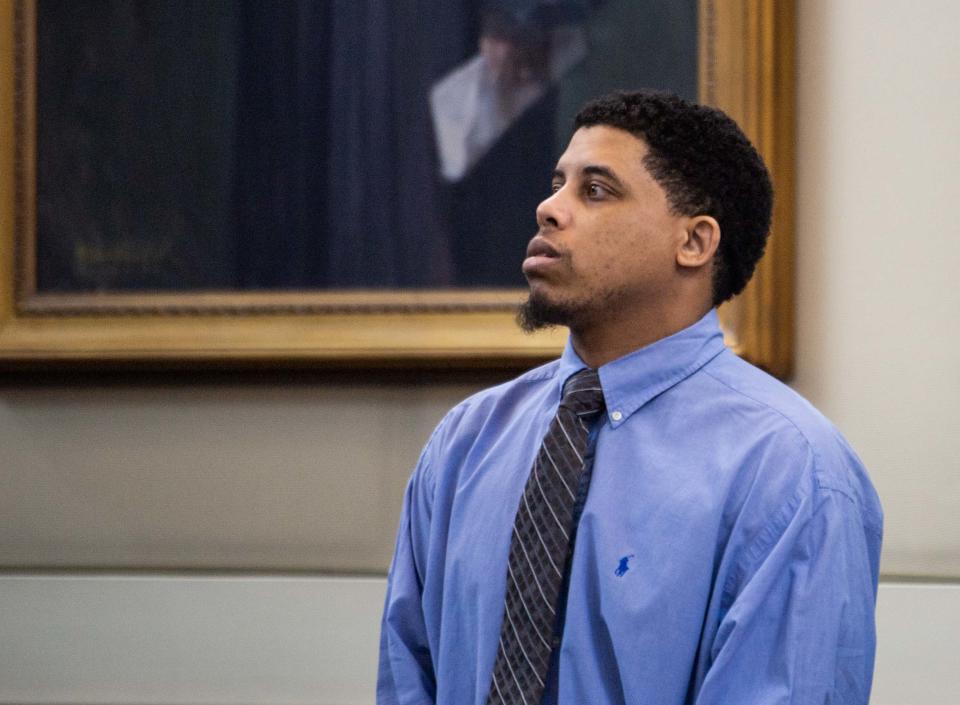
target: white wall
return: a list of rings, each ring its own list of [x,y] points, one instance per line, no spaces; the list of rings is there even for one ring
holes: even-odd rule
[[[282,705],[370,705],[374,699],[379,613],[385,589],[383,578],[337,578],[274,576],[194,577],[109,575],[60,577],[26,575],[0,578],[0,703],[39,704],[43,703],[205,705],[248,705],[255,702]],[[956,636],[960,631],[960,586],[884,583],[879,594],[879,647],[872,705],[951,705],[956,702]]]
[[[264,566],[295,567],[325,555],[338,555],[342,571],[363,568],[356,556],[370,549],[381,562],[405,477],[421,442],[447,406],[474,386],[409,382],[382,388],[365,385],[129,385],[102,389],[72,385],[0,389],[0,557],[9,568],[0,578],[0,702],[369,702],[380,581],[340,584],[319,577],[145,575],[141,578],[28,573],[15,565],[62,565],[77,557],[90,565],[137,563],[172,568],[215,564],[244,540],[258,545]],[[796,387],[831,416],[871,468],[888,515],[879,615],[880,643],[874,705],[955,703],[956,637],[960,621],[960,433],[960,373],[957,368],[960,238],[953,214],[960,199],[960,55],[954,34],[960,18],[958,4],[809,0],[798,4],[798,347]],[[191,530],[221,531],[218,550],[190,543]],[[279,556],[273,554],[278,530],[300,537]],[[364,512],[346,512],[337,492],[352,493]],[[936,586],[888,579],[897,575],[942,579]],[[361,533],[343,532],[351,523],[367,527]]]

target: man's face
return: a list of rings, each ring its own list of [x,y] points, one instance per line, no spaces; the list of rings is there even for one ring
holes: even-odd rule
[[[579,128],[558,162],[552,182],[552,194],[537,207],[538,233],[529,244],[523,270],[530,287],[530,298],[521,311],[520,324],[529,331],[550,324],[569,325],[575,332],[609,321],[647,320],[673,291],[678,275],[677,250],[686,237],[687,217],[672,214],[665,192],[642,165],[648,149],[645,143],[624,130],[605,126]]]

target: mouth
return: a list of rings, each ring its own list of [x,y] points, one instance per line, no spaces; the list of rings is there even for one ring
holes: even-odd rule
[[[541,257],[556,258],[560,256],[559,252],[546,239],[539,235],[533,237],[528,245],[526,254],[528,258],[533,257]]]
[[[541,236],[537,234],[530,242],[527,248],[526,254],[526,258],[523,263],[522,268],[523,273],[527,276],[535,276],[543,272],[551,266],[557,263],[561,258],[561,254],[554,246]]]

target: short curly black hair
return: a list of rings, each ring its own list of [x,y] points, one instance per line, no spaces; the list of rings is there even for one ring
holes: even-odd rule
[[[718,109],[688,102],[670,93],[642,90],[630,92],[620,91],[602,96],[586,104],[575,117],[575,129],[600,125],[622,129],[643,140],[649,149],[643,164],[665,191],[674,213],[685,215],[710,215],[719,222],[722,240],[714,261],[713,284],[713,304],[717,305],[742,292],[763,253],[770,228],[773,194],[769,173],[761,157],[734,121]]]

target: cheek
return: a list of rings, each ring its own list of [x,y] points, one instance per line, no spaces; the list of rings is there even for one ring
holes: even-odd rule
[[[619,242],[614,230],[609,228],[592,230],[589,241],[583,243],[574,254],[572,261],[573,268],[577,273],[590,282],[600,283],[604,277],[609,275],[622,266],[626,253],[623,247],[623,243]]]
[[[659,287],[661,279],[670,275],[673,270],[672,264],[674,255],[672,245],[667,234],[654,228],[639,227],[635,221],[599,231],[589,256],[589,261],[584,264],[596,278],[595,282],[600,288],[623,287],[631,289],[639,287],[644,288],[651,286]]]

